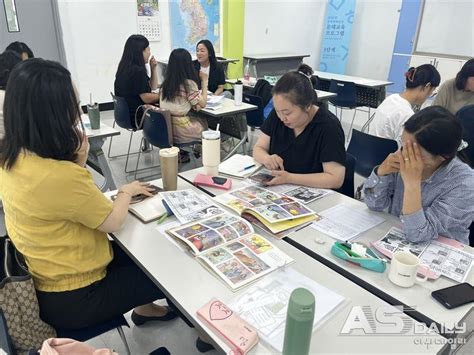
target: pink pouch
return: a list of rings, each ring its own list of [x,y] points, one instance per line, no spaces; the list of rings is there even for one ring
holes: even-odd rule
[[[96,349],[85,343],[80,342],[72,339],[64,338],[49,338],[43,342],[40,352],[40,355],[64,355],[68,354],[85,355],[118,355],[117,353],[109,349]]]
[[[257,331],[230,309],[225,304],[214,298],[209,302],[197,311],[197,315],[207,323],[213,330],[217,334],[223,338],[231,347],[231,354],[240,355],[244,355],[248,353],[252,347],[256,345],[259,339]]]

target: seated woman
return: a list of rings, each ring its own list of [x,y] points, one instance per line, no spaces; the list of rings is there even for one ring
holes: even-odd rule
[[[447,80],[442,84],[432,105],[438,105],[444,107],[454,114],[456,114],[462,107],[474,104],[474,57],[466,62],[456,76],[456,78]]]
[[[139,127],[140,125],[143,113],[142,105],[149,104],[153,104],[159,102],[159,94],[151,92],[159,87],[157,72],[157,61],[151,54],[148,40],[143,35],[132,35],[127,40],[125,44],[123,54],[119,64],[115,78],[114,89],[115,95],[124,98],[128,104],[130,120],[132,127]],[[145,65],[149,62],[151,71],[151,76],[149,79]]]
[[[175,143],[188,143],[201,140],[201,133],[207,127],[207,123],[195,113],[192,110],[198,111],[206,106],[207,100],[207,94],[208,78],[206,73],[198,72],[201,79],[202,94],[198,87],[198,75],[194,68],[190,53],[184,49],[180,48],[172,51],[170,55],[166,72],[165,78],[162,84],[160,94],[160,106],[162,109],[169,110],[171,114],[173,127],[173,137]],[[180,150],[180,161],[185,162],[189,161],[188,153]]]
[[[5,137],[0,143],[0,193],[4,205],[6,225],[10,237],[17,249],[23,254],[34,281],[40,308],[40,317],[55,328],[76,329],[93,326],[125,313],[134,307],[131,320],[138,325],[151,320],[169,320],[177,315],[167,307],[154,305],[153,301],[164,298],[164,294],[116,244],[108,240],[107,234],[120,229],[127,215],[131,197],[140,194],[151,195],[146,184],[136,181],[121,187],[114,202],[105,197],[97,187],[90,172],[85,168],[89,147],[88,141],[81,124],[78,96],[74,89],[69,72],[58,63],[39,59],[32,59],[18,63],[11,74],[5,98]]]
[[[215,95],[222,95],[224,92],[225,79],[225,75],[224,70],[221,64],[217,62],[217,60],[214,48],[212,44],[209,40],[202,40],[198,42],[196,49],[196,53],[197,59],[193,63],[195,68],[197,72],[202,72],[208,75],[208,87],[207,89]],[[229,94],[231,92],[226,92]],[[199,84],[199,88],[201,88]],[[230,97],[233,95],[229,95]]]
[[[440,81],[440,75],[436,68],[430,64],[424,64],[416,68],[412,67],[405,73],[406,81],[406,89],[400,94],[393,94],[387,97],[378,107],[371,124],[370,130],[370,134],[380,137],[395,140],[401,145],[401,138],[404,123],[414,114],[413,106],[417,104],[421,106],[439,85]]]
[[[415,242],[428,241],[440,235],[457,240],[465,244],[469,244],[469,227],[474,218],[474,170],[467,164],[462,149],[466,146],[462,139],[462,127],[457,118],[447,110],[439,106],[431,106],[416,113],[405,123],[402,137],[403,147],[395,153],[390,154],[380,166],[376,167],[364,185],[365,202],[370,209],[380,211],[387,209],[389,213],[400,217],[408,240]]]
[[[28,46],[27,44],[23,42],[16,41],[11,43],[7,46],[5,50],[10,50],[16,52],[21,58],[21,60],[25,60],[27,59],[34,58],[34,55],[32,51]]]
[[[7,50],[0,55],[0,139],[2,139],[4,135],[3,116],[3,106],[6,86],[11,72],[14,66],[20,62],[21,62],[21,58],[15,51]]]
[[[256,161],[264,165],[267,169],[271,169],[274,177],[268,184],[273,185],[288,183],[323,188],[340,188],[344,181],[346,156],[344,145],[344,133],[338,119],[325,108],[316,106],[317,96],[308,77],[300,72],[289,72],[281,77],[273,89],[273,97],[274,109],[261,127],[262,132],[254,147],[253,156]]]

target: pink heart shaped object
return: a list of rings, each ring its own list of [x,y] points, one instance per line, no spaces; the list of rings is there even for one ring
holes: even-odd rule
[[[212,321],[217,320],[222,320],[227,318],[231,316],[233,312],[222,303],[223,302],[217,301],[215,301],[211,303],[209,310],[209,316]]]

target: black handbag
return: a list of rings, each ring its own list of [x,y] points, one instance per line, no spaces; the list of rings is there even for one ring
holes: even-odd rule
[[[44,340],[56,336],[56,332],[54,328],[42,321],[39,315],[39,306],[32,277],[28,271],[21,257],[8,237],[0,237],[0,306],[6,321],[8,332],[14,349],[18,353],[40,348]]]

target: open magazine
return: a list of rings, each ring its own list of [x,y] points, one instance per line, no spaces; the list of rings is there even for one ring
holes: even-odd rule
[[[221,278],[234,290],[239,288],[293,261],[292,259],[260,235],[254,233],[253,227],[246,221],[239,217],[225,213],[220,215],[184,225],[168,230],[168,234],[185,244],[197,258],[201,262]]]
[[[261,187],[251,185],[215,197],[215,200],[239,213],[243,218],[251,221],[252,223],[258,220],[261,227],[275,234],[308,224],[319,217],[311,210],[291,197],[275,193]]]
[[[456,240],[440,236],[436,239],[431,241],[416,243],[406,240],[403,230],[393,226],[382,239],[372,243],[376,250],[388,257],[391,258],[396,251],[404,251],[409,252],[420,258],[420,263],[428,265],[430,270],[428,274],[428,278],[437,278],[440,274],[455,281],[464,282],[468,276],[474,262],[474,255],[463,251],[464,245]]]

